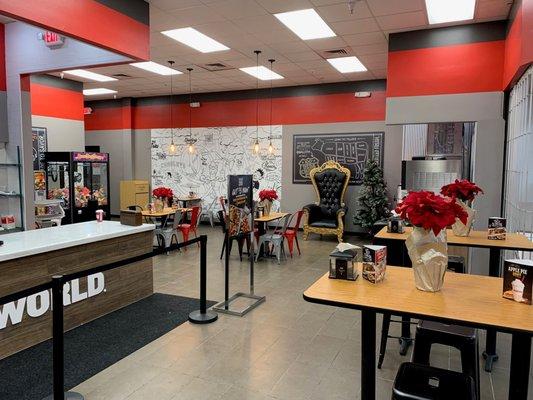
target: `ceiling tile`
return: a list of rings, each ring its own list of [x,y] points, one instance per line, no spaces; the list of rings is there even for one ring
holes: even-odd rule
[[[329,24],[332,29],[339,35],[355,34],[360,33],[380,31],[380,27],[379,26],[374,18],[367,18],[363,19],[351,20],[335,22]]]
[[[270,13],[278,13],[298,10],[312,8],[313,4],[308,0],[254,0],[259,4],[267,11]]]
[[[356,56],[374,54],[387,53],[388,51],[388,44],[384,43],[379,43],[381,44],[375,44],[360,46],[351,46],[353,52]]]
[[[386,44],[387,40],[384,35],[380,30],[379,32],[361,33],[363,34],[347,35],[343,36],[346,43],[351,46],[358,46],[376,44]]]
[[[317,60],[321,59],[321,58],[318,54],[313,51],[308,51],[304,52],[301,52],[288,54],[287,56],[291,61],[295,62],[299,62]]]
[[[178,20],[178,25],[173,28],[177,28],[200,25],[212,22],[224,21],[226,17],[224,17],[218,13],[214,12],[208,6],[202,5],[200,6],[187,8],[178,10],[170,13]]]
[[[336,22],[340,21],[353,20],[373,17],[368,7],[365,2],[358,2],[355,6],[354,13],[350,14],[347,4],[347,2],[341,2],[343,3],[324,6],[316,7],[317,12],[328,22]]]
[[[488,0],[490,1],[479,2],[476,7],[476,13],[475,11],[476,18],[485,19],[506,19],[509,13],[511,6],[512,2],[509,0]]]
[[[390,30],[406,28],[408,27],[411,28],[419,27],[427,25],[427,17],[425,12],[419,12],[406,13],[391,15],[376,17],[378,23],[383,30]]]
[[[425,12],[425,4],[424,0],[366,0],[369,7],[371,11],[374,16],[379,16],[397,14],[411,12],[421,11]]]
[[[208,7],[209,9],[225,17],[225,18],[232,19],[238,16],[242,18],[246,17],[262,15],[268,14],[266,10],[262,7],[258,5],[255,1],[251,0],[226,0],[209,4]]]
[[[309,47],[315,50],[325,50],[343,48],[347,46],[346,42],[340,37],[331,37],[333,38],[328,38],[312,40],[306,41]]]
[[[150,0],[150,12],[153,12],[154,8],[157,8],[164,11],[175,10],[197,6],[203,5],[200,0]]]

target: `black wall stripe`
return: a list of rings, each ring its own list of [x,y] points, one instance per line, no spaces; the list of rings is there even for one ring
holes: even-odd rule
[[[490,22],[431,29],[422,30],[398,33],[393,33],[389,35],[389,51],[397,51],[427,48],[474,43],[493,41],[504,40],[506,36],[506,21],[496,21]]]
[[[31,75],[30,79],[31,83],[35,83],[40,84],[47,86],[52,87],[74,91],[81,92],[83,91],[83,82],[74,81],[69,79],[61,79],[57,77],[49,75]]]
[[[94,0],[100,3],[144,24],[149,26],[149,3],[143,0]]]
[[[298,86],[272,88],[272,97],[277,98],[288,97],[311,96],[346,93],[353,93],[357,91],[386,91],[386,80],[370,80],[368,81],[360,81]],[[261,99],[266,99],[270,98],[270,88],[265,89],[260,89],[258,96],[256,90],[246,90],[193,94],[193,101],[205,102],[216,101],[249,100],[253,100],[257,97]],[[132,102],[132,106],[146,106],[168,104],[169,96],[155,96],[151,97],[134,98]],[[120,107],[120,100],[106,100],[100,101],[96,100],[85,103],[93,108]],[[174,103],[189,103],[189,98],[188,94],[176,95],[172,98]]]

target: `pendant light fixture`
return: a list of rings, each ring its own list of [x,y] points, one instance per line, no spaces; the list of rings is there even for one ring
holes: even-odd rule
[[[273,104],[273,96],[272,83],[272,79],[270,79],[270,125],[269,138],[269,142],[268,151],[269,155],[273,155],[275,150],[273,145],[272,142],[272,126]],[[270,65],[270,70],[272,74],[273,72],[273,64],[275,61],[275,59],[269,59]]]
[[[171,141],[169,148],[169,154],[173,155],[176,153],[177,147],[175,143],[174,142],[174,136],[173,115],[172,109],[173,93],[173,76],[171,73],[170,78],[170,92],[169,105],[170,119]],[[172,67],[175,62],[169,59],[168,63],[170,68],[172,68]]]
[[[259,56],[261,53],[260,49],[253,52],[256,54],[256,77],[257,75],[256,82],[256,137],[253,146],[252,153],[255,155],[259,155],[260,151],[259,136],[259,113],[258,115],[259,109]]]
[[[194,69],[189,67],[187,69],[189,77],[189,100],[188,104],[189,116],[189,136],[185,139],[185,143],[187,144],[188,151],[190,154],[194,154],[196,150],[195,148],[195,144],[198,140],[192,137],[192,112],[191,108],[192,100],[192,84],[191,73]]]

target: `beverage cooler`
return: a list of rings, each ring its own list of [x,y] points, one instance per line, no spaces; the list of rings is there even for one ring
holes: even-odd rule
[[[45,157],[47,199],[61,199],[65,214],[62,224],[90,221],[95,219],[95,213],[97,209],[103,210],[106,219],[110,219],[109,157],[109,153],[83,152],[46,152]]]

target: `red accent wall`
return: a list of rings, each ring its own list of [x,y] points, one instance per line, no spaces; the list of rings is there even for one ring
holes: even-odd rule
[[[84,121],[84,116],[83,110],[84,106],[84,101],[83,94],[80,92],[44,85],[32,82],[30,88],[32,115],[36,115],[50,117]]]
[[[22,21],[54,31],[136,59],[149,60],[149,43],[150,37],[149,26],[93,0],[0,0],[0,13]]]
[[[274,98],[273,103],[273,124],[300,124],[369,121],[383,121],[385,117],[385,105],[386,97],[384,91],[373,91],[371,98],[355,98],[353,93],[348,93],[308,96]],[[131,108],[131,126],[123,117],[121,108],[117,103],[117,107],[94,107],[93,114],[85,116],[85,131],[98,130],[110,130],[131,128],[138,129],[166,128],[170,126],[170,112],[167,104],[161,104],[145,106],[135,106]],[[230,100],[228,101],[207,101],[201,103],[201,107],[192,109],[192,126],[197,127],[230,126],[248,126],[256,124],[256,100]],[[177,127],[185,127],[189,124],[187,104],[173,104],[173,119]],[[270,121],[270,100],[266,99],[259,102],[259,125],[268,125]]]
[[[515,14],[510,26],[506,40],[505,57],[503,79],[503,89],[507,89],[511,86],[518,80],[525,70],[533,61],[533,0],[522,0],[518,6]]]
[[[449,94],[496,91],[501,90],[501,79],[503,72],[503,62],[505,47],[505,41],[495,41],[398,51],[389,52],[387,84],[387,97]]]

